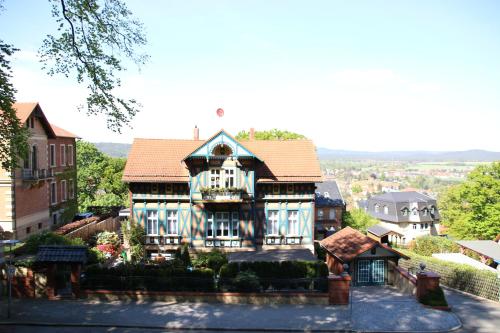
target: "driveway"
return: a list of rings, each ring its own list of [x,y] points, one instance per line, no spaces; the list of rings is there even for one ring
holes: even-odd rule
[[[500,332],[500,303],[488,300],[450,289],[444,289],[448,302],[452,306],[452,311],[458,315],[463,323],[463,328],[457,332],[464,333],[493,333]]]
[[[367,332],[388,332],[401,331],[410,332],[449,331],[460,327],[460,321],[454,313],[436,310],[425,307],[416,301],[415,297],[408,294],[402,293],[396,288],[389,286],[368,286],[366,287],[354,287],[352,295],[353,312],[352,315],[352,327],[354,330]]]

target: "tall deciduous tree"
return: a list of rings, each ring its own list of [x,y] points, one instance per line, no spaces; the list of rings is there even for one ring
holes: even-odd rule
[[[481,165],[477,167],[469,174],[464,182],[458,185],[452,187],[445,191],[440,199],[440,210],[442,218],[442,223],[447,227],[450,234],[455,237],[461,239],[494,239],[500,232],[500,162],[495,162],[489,165]]]
[[[67,77],[74,76],[78,83],[86,86],[89,92],[85,105],[80,107],[90,115],[102,114],[106,116],[108,128],[120,132],[122,126],[128,125],[140,107],[136,99],[118,96],[116,89],[121,85],[119,73],[126,69],[122,60],[131,61],[140,67],[148,60],[145,54],[137,53],[136,49],[144,45],[146,41],[142,24],[132,17],[131,13],[122,0],[48,0],[52,5],[52,16],[59,24],[57,35],[47,35],[39,52],[41,62],[49,75],[61,74]],[[26,148],[27,138],[22,135],[22,127],[11,107],[14,102],[15,87],[10,83],[11,75],[9,57],[15,49],[9,45],[0,40],[0,83],[1,87],[0,102],[0,122],[2,126],[1,139],[8,142],[0,145],[0,161],[3,167],[10,170],[16,166],[17,158],[11,158],[16,153],[18,157]]]
[[[77,142],[78,194],[78,204],[80,212],[86,210],[88,206],[118,206],[127,204],[128,191],[125,183],[121,181],[126,160],[122,158],[113,158],[106,155],[101,152],[91,143],[83,141]]]
[[[344,213],[343,218],[343,226],[349,226],[362,232],[362,233],[366,233],[367,228],[378,223],[379,221],[371,216],[362,209],[353,209]]]
[[[273,129],[266,131],[255,131],[255,139],[260,140],[288,140],[307,139],[304,135],[288,131],[286,130]],[[249,131],[241,131],[234,137],[238,140],[248,140],[250,135]]]

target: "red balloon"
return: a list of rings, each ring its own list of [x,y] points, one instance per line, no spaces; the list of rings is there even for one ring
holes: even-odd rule
[[[222,117],[224,114],[224,110],[222,108],[218,108],[216,112],[219,117]]]

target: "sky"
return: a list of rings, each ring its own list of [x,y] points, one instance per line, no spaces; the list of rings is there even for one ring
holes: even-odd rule
[[[257,130],[276,128],[298,132],[313,140],[319,148],[377,151],[396,150],[452,150],[485,149],[500,152],[500,1],[281,1],[277,0],[251,1],[125,0],[135,17],[144,22],[148,43],[143,49],[152,58],[141,70],[131,65],[122,77],[122,87],[117,91],[120,95],[137,99],[144,106],[128,128],[117,134],[108,130],[104,116],[87,116],[76,108],[85,101],[86,91],[72,78],[48,77],[36,57],[45,35],[55,32],[56,25],[51,17],[49,0],[4,0],[4,11],[0,13],[0,38],[20,49],[12,60],[17,101],[38,101],[49,121],[93,142],[132,142],[133,138],[191,138],[195,124],[200,128],[200,138],[207,138],[222,128],[233,134],[253,127]],[[221,119],[216,116],[216,108],[223,108],[226,114]]]

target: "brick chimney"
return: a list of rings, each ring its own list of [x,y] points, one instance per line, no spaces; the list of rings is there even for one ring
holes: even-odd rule
[[[250,141],[254,141],[255,139],[255,132],[254,128],[250,128],[249,135],[249,139]]]
[[[195,127],[193,133],[193,139],[195,140],[199,140],[199,129],[195,124]]]

